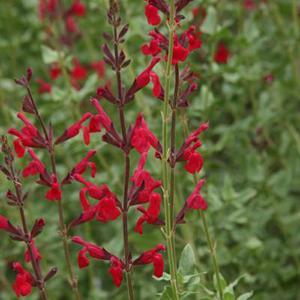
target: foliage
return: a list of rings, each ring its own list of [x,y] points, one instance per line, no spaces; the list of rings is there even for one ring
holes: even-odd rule
[[[300,31],[297,1],[276,0],[262,3],[252,10],[245,9],[242,1],[223,1],[205,0],[197,2],[206,8],[208,18],[203,24],[203,46],[201,50],[193,54],[192,68],[200,74],[200,89],[194,96],[188,113],[193,122],[188,125],[186,116],[181,116],[180,121],[190,128],[196,128],[199,122],[209,120],[211,128],[206,136],[204,145],[205,173],[208,179],[204,195],[210,205],[207,214],[209,226],[214,237],[221,271],[227,283],[223,282],[225,299],[245,300],[253,294],[253,299],[262,300],[275,299],[297,299],[300,270],[300,256],[298,227],[300,216],[298,207],[300,165],[299,102],[300,92],[299,88],[300,68],[299,45]],[[12,78],[18,77],[30,65],[39,76],[47,79],[48,63],[55,54],[49,51],[37,12],[37,0],[20,1],[0,1],[0,54],[0,134],[4,133],[15,120],[14,114],[20,107],[22,93],[15,87]],[[187,227],[180,230],[178,237],[178,249],[184,249],[179,263],[181,280],[188,291],[183,299],[214,299],[214,287],[209,284],[213,277],[209,254],[199,216],[189,214]],[[69,90],[63,77],[56,82],[51,95],[41,95],[38,100],[43,114],[61,131],[87,109],[88,98],[94,94],[96,87],[103,84],[94,74],[90,74],[82,90],[78,93]],[[87,16],[79,22],[84,35],[69,52],[64,52],[64,63],[69,68],[73,56],[79,57],[82,62],[87,64],[101,58],[99,49],[102,33],[107,30],[105,11],[107,0],[89,0]],[[61,245],[57,233],[56,208],[44,201],[41,189],[25,185],[32,198],[28,203],[29,219],[32,224],[35,216],[45,216],[48,225],[40,239],[40,251],[46,253],[45,270],[61,261],[63,271],[63,253],[59,250]],[[105,267],[100,263],[95,263],[85,273],[76,270],[85,299],[124,299],[126,294],[125,286],[118,290],[113,288]],[[123,159],[93,137],[91,146],[102,151],[96,158],[99,171],[99,183],[110,182],[117,192],[121,192],[122,173],[119,167]],[[139,53],[139,45],[146,41],[143,12],[143,7],[138,0],[123,0],[122,4],[124,17],[130,25],[128,53]],[[0,249],[0,299],[14,299],[10,286],[14,276],[8,264],[23,253],[21,245],[17,245],[7,238],[1,238]],[[88,224],[84,226],[85,237],[117,252],[122,253],[121,233],[115,225],[93,227]],[[134,276],[137,299],[152,299],[156,291],[161,291],[160,299],[170,299],[168,288],[162,292],[163,280],[168,278],[168,273],[159,281],[148,281],[140,270]],[[83,145],[76,139],[62,146],[58,156],[58,172],[63,175],[82,157]],[[131,108],[128,118],[133,122],[137,111],[143,111],[148,119],[160,120],[159,106],[152,101],[150,91],[138,94],[135,108]],[[50,299],[71,299],[70,292],[59,274],[49,284]],[[146,229],[143,238],[131,236],[133,244],[144,250],[152,247],[161,241],[161,233]],[[68,200],[64,202],[67,220],[71,221],[78,212],[78,193],[70,187]],[[231,53],[227,64],[214,63],[214,54],[219,42],[224,42]],[[183,189],[177,191],[177,203],[181,202],[192,192],[194,184],[190,178],[181,177]],[[13,219],[19,218],[15,212],[4,205],[4,193],[8,188],[5,178],[1,175],[1,195],[0,210]],[[132,77],[127,79],[129,84],[147,63],[143,56],[135,55],[130,73]],[[159,175],[159,162],[148,166],[153,175]],[[151,123],[151,129],[159,136],[160,121]],[[192,12],[187,9],[188,21],[193,20]],[[242,275],[237,286],[236,279]],[[75,262],[75,249],[72,253]]]

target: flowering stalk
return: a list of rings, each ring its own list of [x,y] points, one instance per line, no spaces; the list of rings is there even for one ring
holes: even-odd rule
[[[52,268],[45,277],[42,274],[40,263],[41,257],[38,249],[35,244],[34,238],[41,233],[45,224],[45,219],[37,219],[31,231],[29,231],[29,227],[26,219],[26,215],[24,209],[24,203],[28,195],[23,193],[22,185],[17,171],[14,166],[15,160],[14,155],[7,141],[6,137],[1,137],[1,149],[4,155],[5,165],[1,166],[1,170],[13,184],[15,192],[9,191],[7,193],[8,203],[9,205],[18,207],[22,228],[15,227],[6,219],[0,215],[0,228],[6,231],[10,234],[11,238],[17,241],[22,241],[26,244],[27,250],[25,253],[25,258],[26,262],[30,262],[34,271],[34,276],[23,268],[18,262],[13,263],[13,268],[18,274],[15,282],[13,286],[15,292],[17,296],[26,296],[30,294],[32,286],[36,286],[39,290],[40,294],[40,299],[47,300],[47,296],[45,288],[45,283],[56,274],[58,268]]]
[[[134,299],[134,294],[131,275],[130,266],[130,257],[128,237],[128,193],[129,189],[130,169],[130,162],[129,149],[124,149],[124,175],[123,198],[122,216],[123,228],[124,254],[125,269],[126,275],[127,287],[128,295],[128,299]],[[112,3],[110,8],[111,16],[111,21],[113,28],[114,52],[115,66],[115,70],[117,85],[117,90],[119,103],[118,107],[119,115],[119,120],[122,133],[123,144],[127,144],[128,139],[126,131],[125,117],[124,112],[124,99],[122,91],[121,66],[119,63],[120,52],[119,52],[118,23],[118,3]]]
[[[25,124],[26,131],[22,129],[22,134],[15,129],[10,129],[8,133],[15,135],[19,138],[14,143],[18,156],[22,157],[26,147],[43,148],[47,150],[49,154],[51,163],[51,175],[48,174],[46,169],[42,162],[38,159],[32,150],[28,150],[34,162],[36,162],[40,167],[36,170],[29,172],[27,176],[38,174],[40,175],[40,179],[39,183],[50,186],[52,188],[47,192],[46,197],[49,201],[56,201],[58,205],[59,225],[64,249],[65,257],[71,285],[76,299],[79,300],[80,296],[78,289],[78,282],[73,270],[68,242],[68,237],[67,228],[64,219],[64,213],[61,199],[62,193],[58,179],[58,175],[56,169],[55,148],[55,143],[53,135],[53,129],[51,124],[48,129],[42,117],[39,112],[38,108],[32,94],[30,86],[30,82],[32,75],[32,69],[27,69],[27,77],[23,76],[15,82],[26,89],[27,94],[24,98],[22,107],[24,112],[32,114],[36,117],[40,124],[43,134],[39,133],[39,130],[27,119],[23,113],[19,113],[18,116]],[[28,132],[28,136],[22,136],[24,132]],[[30,142],[26,141],[29,139]]]
[[[162,119],[163,119],[162,135],[163,153],[162,159],[163,177],[163,194],[165,213],[165,232],[169,265],[171,278],[171,285],[174,299],[180,299],[177,280],[177,266],[175,248],[175,238],[173,229],[174,213],[174,191],[175,177],[174,168],[172,168],[171,181],[169,184],[168,175],[169,166],[168,161],[169,152],[168,137],[168,125],[169,113],[168,113],[170,93],[171,73],[172,61],[173,57],[174,35],[176,27],[175,20],[175,5],[174,0],[170,0],[170,6],[169,4],[170,11],[168,28],[169,30],[168,53],[167,63],[165,71],[164,98]],[[175,121],[175,111],[172,114],[172,126]],[[175,134],[175,123],[172,132],[172,138]],[[174,139],[173,137],[172,142],[174,147]]]

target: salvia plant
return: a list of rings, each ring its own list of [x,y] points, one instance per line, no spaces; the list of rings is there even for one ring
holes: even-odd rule
[[[10,128],[7,133],[13,137],[13,151],[6,137],[1,137],[1,148],[4,159],[1,170],[14,187],[7,191],[7,203],[19,210],[20,226],[0,214],[0,228],[16,241],[23,242],[25,246],[25,263],[31,264],[31,269],[20,262],[12,262],[12,268],[17,273],[13,288],[17,297],[31,295],[32,288],[38,288],[41,299],[47,299],[47,281],[57,273],[68,280],[75,299],[83,299],[71,255],[72,251],[78,251],[77,262],[80,269],[88,267],[91,259],[102,261],[106,266],[114,284],[118,288],[123,284],[127,286],[128,299],[135,299],[133,275],[141,265],[153,265],[153,277],[166,283],[163,291],[157,291],[162,299],[232,299],[231,287],[227,287],[219,269],[216,254],[216,246],[209,232],[205,212],[208,208],[207,202],[201,194],[206,179],[199,176],[204,162],[199,150],[202,145],[200,137],[209,127],[207,120],[192,130],[186,128],[180,129],[185,135],[178,134],[179,129],[178,114],[184,115],[189,106],[189,95],[197,91],[198,74],[194,73],[188,63],[190,54],[202,47],[201,32],[197,24],[186,28],[184,10],[193,0],[147,0],[145,4],[145,15],[149,31],[149,41],[141,47],[141,53],[148,58],[148,64],[129,86],[124,78],[131,61],[124,49],[129,27],[121,18],[119,3],[115,0],[110,0],[107,18],[111,30],[103,35],[103,60],[113,75],[105,85],[99,87],[91,100],[89,110],[63,132],[58,132],[53,125],[45,120],[31,89],[33,71],[28,69],[27,74],[16,80],[16,84],[24,88],[25,94],[22,104],[22,111],[16,114],[23,127]],[[43,230],[46,221],[38,216],[32,226],[27,221],[26,201],[33,201],[34,195],[23,191],[23,180],[28,177],[43,187],[45,199],[57,206],[57,220],[59,224],[59,233],[67,271],[63,276],[59,261],[56,266],[44,272],[37,237]],[[188,274],[183,270],[190,261],[177,258],[176,232],[179,226],[186,226],[186,214],[198,211],[212,261],[215,292],[203,287],[202,292],[189,291],[188,286],[192,280],[200,286],[200,274]],[[90,145],[91,135],[123,157],[122,194],[117,194],[106,184],[98,184],[98,176],[94,160],[97,150],[86,149],[79,162],[74,162],[73,168],[63,176],[58,172],[56,158],[57,148],[81,134],[85,145]],[[40,17],[43,22],[55,23],[59,19],[61,23],[57,26],[60,30],[56,40],[70,46],[80,35],[75,19],[84,15],[85,5],[76,0],[70,8],[60,7],[58,1],[41,1]],[[126,112],[129,104],[135,102],[136,94],[150,84],[152,90],[152,97],[161,111],[161,135],[155,135],[147,125],[160,120],[146,120],[142,113],[137,114],[133,124],[128,120]],[[105,223],[116,222],[123,237],[123,254],[115,253],[113,249],[106,249],[78,233],[81,225],[91,221],[95,229]],[[132,244],[131,235],[143,235],[143,228],[150,225],[163,234],[160,243],[145,251],[141,251]],[[50,72],[53,81],[63,72],[67,79],[71,77],[73,88],[79,88],[78,80],[85,79],[86,71],[76,59],[69,74],[58,65],[53,66]],[[71,221],[65,219],[64,204],[68,197],[66,186],[71,184],[80,190],[78,194],[81,208]],[[176,188],[181,185],[180,176],[191,176],[195,183],[186,199],[176,198]],[[217,63],[226,63],[229,54],[224,44],[219,44],[214,58]],[[146,164],[157,160],[161,166],[161,177],[155,178],[146,168]],[[39,93],[51,92],[51,86],[39,78]],[[106,113],[102,104],[106,100],[113,108],[113,118]],[[18,169],[18,157],[27,159],[27,164],[23,170]],[[103,76],[103,65],[99,62],[93,66]],[[139,159],[137,165],[133,165],[132,157],[138,155]],[[134,229],[128,224],[132,217],[135,223]],[[183,251],[187,257],[191,249],[187,247]],[[49,39],[54,36],[49,28]],[[45,152],[41,157],[38,148]]]

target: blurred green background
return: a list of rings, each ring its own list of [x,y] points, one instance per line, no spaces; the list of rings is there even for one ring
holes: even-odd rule
[[[237,295],[254,290],[253,300],[291,300],[300,299],[299,285],[300,279],[300,207],[299,203],[300,187],[300,135],[299,130],[300,80],[300,1],[294,0],[256,1],[257,5],[254,9],[245,8],[244,1],[232,0],[199,0],[192,3],[184,12],[187,17],[184,26],[198,21],[193,20],[192,8],[200,6],[207,10],[206,31],[202,36],[203,47],[193,54],[190,61],[191,68],[200,75],[198,92],[194,93],[186,117],[182,113],[178,127],[178,136],[182,134],[185,125],[194,130],[200,122],[208,120],[211,128],[203,137],[203,151],[207,180],[204,195],[210,205],[207,214],[210,229],[217,243],[217,252],[222,274],[230,282],[243,275],[236,289]],[[107,0],[84,0],[87,7],[86,16],[77,20],[82,35],[71,48],[58,44],[56,50],[45,32],[45,26],[38,18],[38,0],[0,0],[0,134],[5,133],[8,128],[20,125],[15,116],[20,107],[24,91],[14,84],[13,79],[23,74],[29,65],[34,71],[34,79],[41,78],[49,82],[49,63],[59,50],[66,68],[70,68],[73,57],[77,57],[84,66],[102,58],[101,48],[103,31],[110,30],[106,22]],[[48,283],[49,299],[73,299],[66,285],[63,254],[60,241],[57,234],[57,206],[43,199],[44,189],[31,183],[29,179],[24,182],[25,188],[31,192],[26,208],[28,218],[32,223],[36,217],[45,216],[47,225],[37,241],[43,256],[42,265],[44,272],[56,264],[59,268],[59,274]],[[90,109],[88,99],[95,94],[96,87],[102,85],[109,79],[114,87],[112,73],[107,69],[105,78],[100,79],[91,70],[80,91],[75,91],[63,76],[53,83],[52,93],[43,95],[37,93],[38,86],[34,83],[34,90],[40,110],[47,120],[52,122],[57,136],[83,112]],[[130,24],[125,50],[132,61],[130,68],[126,69],[125,81],[129,84],[150,60],[140,54],[139,47],[148,39],[146,32],[150,29],[143,14],[144,0],[122,0],[122,19]],[[90,267],[81,271],[76,267],[84,299],[126,299],[125,283],[120,289],[114,288],[107,273],[108,265],[94,260]],[[208,250],[198,214],[192,213],[188,215],[189,222],[178,230],[178,253],[190,242],[196,254],[196,267],[199,272],[207,272],[205,285],[209,288],[212,269]],[[97,158],[98,174],[95,182],[108,184],[117,194],[121,195],[122,171],[122,158],[119,152],[102,142],[99,136],[92,136],[92,146],[98,150]],[[97,243],[116,253],[122,253],[122,234],[120,221],[107,224],[95,222],[78,227],[72,233]],[[24,249],[22,244],[13,242],[1,232],[0,253],[0,300],[16,299],[10,288],[14,275],[9,266],[10,262],[20,258]],[[159,137],[161,125],[160,117],[161,103],[151,97],[151,91],[146,89],[143,93],[139,93],[134,102],[127,107],[127,122],[133,122],[138,112],[142,111],[151,128]],[[79,137],[58,147],[58,172],[63,176],[88,151]],[[140,267],[133,273],[137,299],[154,299],[157,292],[162,290],[163,282],[151,279],[152,267]],[[132,231],[137,214],[132,213],[130,241],[135,255],[163,241],[158,229],[146,225],[143,238]],[[79,215],[78,184],[65,188],[63,201],[68,221]],[[193,176],[186,176],[181,165],[178,169],[177,192],[178,207],[193,189]],[[4,195],[9,186],[3,175],[0,179],[0,214],[9,216],[11,220],[18,222],[17,212],[6,205]],[[216,46],[222,40],[230,52],[230,58],[227,64],[219,65],[212,60]],[[156,161],[147,167],[157,179],[160,175],[160,162]],[[70,245],[75,266],[78,248]],[[105,103],[105,108],[114,119],[114,109]],[[32,294],[28,299],[37,299],[37,294]],[[21,160],[20,167],[24,166],[27,161]],[[63,0],[66,6],[72,1]],[[186,299],[198,299],[195,295]]]

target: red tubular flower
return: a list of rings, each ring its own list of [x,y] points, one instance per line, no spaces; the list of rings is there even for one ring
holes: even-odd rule
[[[157,8],[149,4],[145,6],[145,14],[147,18],[148,24],[154,26],[159,25],[161,23],[161,19],[159,15],[158,10]]]
[[[93,68],[97,73],[99,78],[102,79],[105,75],[105,64],[103,60],[99,60],[101,61],[96,61],[91,63],[92,70]]]
[[[200,172],[200,171],[202,168],[204,162],[202,157],[199,153],[186,151],[184,154],[185,161],[186,159],[187,161],[187,165],[186,163],[185,168],[189,173],[194,174]]]
[[[74,59],[73,62],[73,68],[71,70],[71,75],[72,79],[76,81],[79,80],[85,80],[88,74],[87,69],[81,65],[79,61],[76,59]]]
[[[84,126],[83,125],[84,122],[92,117],[92,114],[90,113],[85,113],[80,120],[75,123],[72,125],[67,129],[64,132],[55,142],[55,144],[59,144],[78,135],[81,129],[84,131],[84,140],[87,145],[89,141],[89,139],[86,133],[87,133]]]
[[[111,132],[112,128],[112,122],[108,115],[105,113],[102,107],[99,102],[96,98],[93,98],[91,101],[91,102],[96,108],[98,112],[98,115],[97,115],[99,119],[98,119],[100,123],[105,129],[107,132]]]
[[[50,77],[52,80],[56,80],[61,74],[62,71],[61,70],[60,66],[57,64],[55,64],[51,66],[50,71]]]
[[[18,228],[14,227],[7,218],[1,215],[0,216],[0,230],[3,230],[11,234],[17,235],[20,236],[20,232]]]
[[[86,8],[84,4],[79,0],[75,0],[70,9],[70,13],[75,15],[79,17],[80,17],[84,16],[86,12]]]
[[[71,72],[72,79],[77,80],[85,79],[87,75],[87,73],[85,69],[81,67],[81,65],[77,64],[79,65],[75,65]],[[78,32],[78,27],[76,23],[74,18],[72,16],[68,16],[65,20],[65,26],[67,31],[71,33],[75,33]]]
[[[96,220],[103,222],[108,222],[114,220],[119,217],[120,213],[117,202],[116,197],[109,189],[106,185],[99,186],[99,187],[89,182],[84,180],[84,178],[77,174],[74,174],[75,179],[82,183],[87,187],[81,189],[80,194],[80,199],[83,212],[80,216],[71,223],[71,226],[74,226],[93,220],[96,216]],[[92,206],[86,197],[87,193],[93,198],[98,200],[98,203]]]
[[[51,93],[52,88],[51,84],[48,83],[42,79],[36,79],[36,82],[39,84],[38,93],[43,94],[47,93]]]
[[[107,250],[92,243],[86,242],[82,238],[78,236],[74,236],[72,239],[73,242],[83,246],[83,249],[80,250],[78,254],[78,264],[80,268],[86,268],[89,264],[89,259],[87,256],[87,254],[96,259],[103,260],[108,260],[111,262],[111,266],[109,269],[109,271],[112,276],[114,284],[118,287],[120,286],[123,278],[123,272],[124,266],[121,260],[107,251]]]
[[[41,162],[32,149],[28,149],[28,151],[32,159],[32,160],[23,170],[22,174],[24,177],[33,176],[37,174],[44,174],[46,170],[44,164]]]
[[[218,46],[216,51],[214,55],[214,61],[219,64],[227,64],[228,61],[230,57],[230,53],[227,47],[222,43],[221,42]]]
[[[155,56],[159,54],[162,50],[160,46],[159,45],[159,41],[158,41],[154,39],[150,41],[149,45],[145,44],[141,47],[141,50],[144,55],[148,55]]]
[[[52,182],[51,189],[46,193],[45,197],[50,201],[60,201],[62,196],[62,192],[60,188],[60,185],[57,180],[56,176],[52,175]]]
[[[123,269],[124,267],[121,261],[117,257],[113,256],[112,256],[110,260],[111,262],[111,267],[109,268],[109,272],[111,275],[114,283],[116,287],[120,287],[121,284],[123,279]]]
[[[177,41],[175,41],[173,50],[172,63],[173,65],[178,64],[181,60],[181,62],[185,61],[189,54],[189,50],[184,47]]]
[[[39,250],[36,246],[34,240],[33,240],[29,243],[31,244],[31,248],[33,253],[33,259],[36,261],[38,261],[42,259],[41,255],[40,254]],[[29,250],[27,249],[25,253],[25,260],[27,263],[31,261],[31,258]]]
[[[80,250],[78,254],[78,265],[80,269],[84,268],[88,266],[90,262],[87,256],[88,251],[87,250],[85,247],[84,249]]]
[[[99,203],[97,206],[97,208],[96,219],[101,222],[105,223],[109,221],[112,221],[118,218],[120,214],[120,210],[118,209],[117,204],[115,198],[111,197],[104,197]]]
[[[159,77],[156,73],[152,72],[150,72],[150,77],[152,84],[153,82],[153,86],[152,93],[153,91],[153,96],[158,97],[161,95],[162,89],[162,88]]]
[[[1,215],[0,216],[0,229],[5,230],[5,231],[9,230],[9,226],[10,227],[8,219]]]
[[[200,125],[198,129],[192,132],[186,139],[184,143],[178,152],[176,156],[176,161],[181,161],[183,160],[187,162],[185,166],[185,168],[189,173],[193,174],[200,171],[203,165],[203,160],[202,156],[198,153],[196,151],[202,144],[200,140],[199,139],[199,135],[204,131],[208,129],[208,123],[204,123]]]
[[[31,273],[25,270],[20,263],[16,262],[14,262],[12,266],[15,272],[16,271],[17,272],[16,279],[13,285],[13,288],[17,297],[30,295],[31,292],[33,284],[33,279]]]
[[[185,33],[188,39],[189,43],[189,50],[190,52],[195,50],[201,48],[202,44],[202,42],[200,38],[200,33],[196,33],[196,29],[195,26],[190,26],[186,33]]]
[[[134,81],[134,82],[130,88],[127,92],[126,97],[127,101],[133,99],[135,93],[136,93],[143,88],[149,84],[150,80],[151,79],[150,74],[152,70],[155,66],[160,60],[160,58],[156,57],[154,57],[151,62],[149,66],[139,75],[138,75]]]
[[[156,151],[161,152],[161,147],[158,140],[148,127],[144,119],[142,114],[140,113],[137,118],[134,126],[133,131],[131,138],[131,144],[139,153],[148,152],[151,146],[156,150]]]
[[[63,184],[71,183],[72,179],[73,180],[75,175],[77,174],[81,175],[82,174],[86,171],[87,167],[91,169],[91,176],[94,177],[95,177],[96,173],[96,167],[95,163],[90,161],[91,158],[96,154],[96,150],[92,150],[94,149],[90,150],[89,150],[86,156],[71,170],[63,181]]]
[[[23,121],[24,125],[20,131],[14,128],[9,128],[8,133],[17,137],[19,139],[17,139],[13,142],[14,146],[16,152],[18,157],[23,157],[25,153],[25,147],[42,148],[46,146],[44,139],[40,134],[38,130],[26,117],[23,113],[19,113],[18,112],[17,117]]]
[[[149,206],[147,210],[145,210],[143,206],[138,207],[138,210],[142,212],[143,214],[138,220],[135,227],[135,232],[137,232],[141,234],[143,233],[143,223],[146,222],[149,224],[160,224],[160,222],[158,222],[158,218],[160,213],[161,203],[161,197],[160,195],[156,193],[152,193],[149,200]]]
[[[150,81],[150,75],[151,71],[160,60],[160,58],[156,57],[154,58],[153,58],[150,64],[136,79],[136,85],[139,91],[139,89],[141,89],[147,85]]]
[[[84,247],[90,256],[96,259],[107,260],[109,260],[110,259],[112,255],[107,251],[103,248],[95,244],[84,241],[81,237],[77,236],[75,236],[72,238],[72,242],[84,246]]]
[[[166,249],[165,245],[159,244],[154,248],[148,251],[142,253],[133,263],[133,265],[140,265],[153,264],[154,270],[153,274],[157,277],[161,277],[163,275],[164,267],[164,263],[162,254],[158,252],[165,251]]]
[[[137,187],[139,188],[138,193],[136,199],[135,199],[134,195],[131,195],[131,200],[130,204],[133,205],[137,203],[144,203],[149,202],[150,197],[154,190],[159,187],[161,186],[161,181],[157,180],[156,180],[151,176],[149,172],[144,170],[144,166],[146,162],[147,156],[147,152],[145,152],[141,154],[140,160],[137,168],[134,173],[134,174],[131,179],[133,183],[133,190]]]
[[[191,195],[187,198],[186,203],[186,205],[187,209],[198,210],[198,209],[202,210],[206,210],[208,207],[207,203],[203,197],[200,194],[201,189],[205,182],[205,180],[203,179],[199,181]]]

